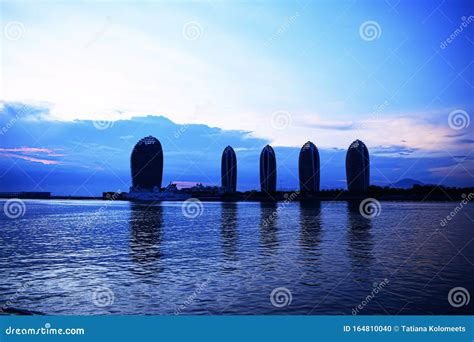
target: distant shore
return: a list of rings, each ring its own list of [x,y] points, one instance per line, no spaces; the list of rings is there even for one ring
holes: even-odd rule
[[[198,199],[202,201],[243,202],[266,202],[321,201],[355,201],[362,200],[366,198],[374,198],[380,201],[458,201],[474,199],[474,187],[458,188],[453,188],[440,186],[422,185],[414,185],[411,189],[405,189],[371,186],[366,193],[352,193],[342,189],[323,190],[319,192],[310,194],[297,191],[280,191],[270,194],[263,193],[258,191],[237,192],[232,194],[212,195],[200,193],[190,193],[190,197]],[[125,198],[126,193],[104,192],[102,197],[96,196],[54,196],[49,193],[20,192],[12,193],[4,193],[0,193],[0,198],[6,199],[10,198],[31,199],[54,200],[104,200],[141,202]]]

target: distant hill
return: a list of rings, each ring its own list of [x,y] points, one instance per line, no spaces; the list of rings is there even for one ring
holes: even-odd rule
[[[393,189],[394,188],[409,189],[413,187],[415,185],[423,185],[425,184],[417,180],[408,178],[406,178],[392,184]]]

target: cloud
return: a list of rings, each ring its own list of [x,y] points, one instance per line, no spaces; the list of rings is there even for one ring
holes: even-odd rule
[[[376,146],[371,149],[371,153],[377,155],[409,155],[416,152],[418,150],[415,148],[408,148],[404,146],[397,145],[394,145],[390,146]]]
[[[18,148],[0,148],[0,152],[17,152],[29,154],[45,154],[49,156],[64,156],[64,154],[60,154],[53,152],[61,149],[38,148],[36,147],[20,147]]]
[[[446,134],[445,137],[450,138],[456,138],[461,137],[466,135],[468,133],[462,132],[454,134]]]
[[[60,151],[62,149],[56,148],[29,147],[28,147],[24,146],[23,147],[5,148],[0,148],[0,157],[9,158],[19,159],[31,162],[38,163],[45,165],[59,165],[63,163],[57,160],[45,159],[43,157],[63,157],[66,155],[61,153],[57,153],[56,151]]]
[[[310,124],[307,126],[318,129],[337,130],[345,131],[352,130],[355,128],[354,123],[342,123],[326,122],[322,122],[319,124]]]
[[[39,163],[45,165],[59,165],[63,163],[54,160],[50,160],[38,158],[22,155],[15,154],[11,153],[0,153],[0,157],[9,158],[15,158],[25,160],[30,162]]]
[[[46,176],[48,181],[40,184],[47,189],[57,193],[67,194],[76,191],[86,194],[99,194],[104,190],[117,188],[126,189],[130,184],[130,154],[135,144],[141,137],[152,135],[160,139],[164,152],[164,185],[176,180],[191,184],[199,182],[212,185],[220,183],[220,159],[224,148],[229,144],[236,151],[239,171],[238,186],[240,190],[259,189],[258,165],[261,150],[270,140],[253,136],[248,130],[226,130],[201,124],[177,124],[164,116],[150,116],[115,121],[113,125],[104,130],[98,130],[91,120],[66,121],[46,119],[20,119],[3,135],[0,150],[0,169],[8,174],[1,179],[4,184],[25,184],[24,173],[41,182]],[[289,128],[291,134],[283,133],[281,137],[290,139],[287,144],[273,144],[277,155],[278,179],[279,188],[294,189],[298,187],[298,158],[300,147],[308,140],[315,142],[320,150],[322,188],[340,187],[344,184],[345,170],[345,156],[347,148],[354,139],[361,137],[368,144],[372,168],[371,182],[381,185],[396,181],[403,176],[429,183],[436,183],[442,179],[444,184],[460,185],[469,183],[470,179],[466,173],[444,179],[443,168],[453,167],[456,162],[451,155],[468,156],[465,160],[469,159],[469,145],[456,143],[458,138],[447,138],[450,145],[442,146],[439,151],[431,146],[411,146],[413,132],[406,133],[413,124],[419,135],[428,135],[422,120],[398,118],[370,123],[380,130],[374,139],[370,130],[366,133],[352,130],[304,127]],[[392,125],[402,130],[403,137],[385,140],[384,134],[386,130],[396,130]],[[52,174],[47,168],[52,165],[56,166]],[[85,182],[84,189],[73,189]],[[448,153],[443,148],[452,148],[454,153]],[[433,125],[434,131],[444,128]],[[324,142],[329,142],[329,146],[324,146]],[[462,166],[469,170],[468,164]],[[4,113],[0,112],[0,121]]]
[[[1,115],[0,120],[5,121],[9,118],[14,118],[26,120],[43,120],[48,118],[50,114],[50,108],[51,104],[34,101],[24,102],[6,101],[2,100],[0,103],[0,111]]]
[[[450,179],[457,179],[466,181],[465,186],[474,186],[473,177],[474,179],[474,160],[470,159],[466,159],[447,166],[433,167],[428,170],[438,177],[442,177],[443,180]]]
[[[394,149],[398,149],[399,155],[408,156],[421,156],[433,153],[446,155],[450,153],[462,153],[468,151],[471,147],[471,139],[463,139],[463,135],[452,136],[452,129],[444,122],[435,123],[426,119],[427,114],[421,113],[417,115],[407,113],[403,115],[370,118],[366,119],[362,114],[360,119],[349,122],[338,122],[322,118],[316,115],[311,124],[306,125],[294,120],[284,129],[275,129],[271,124],[271,116],[264,121],[259,121],[255,124],[260,129],[251,133],[252,136],[270,140],[273,145],[284,146],[300,147],[308,140],[313,141],[318,147],[327,148],[339,148],[346,149],[356,138],[365,142],[369,149],[384,153],[380,150],[380,146],[390,146]],[[259,120],[257,115],[255,120]]]

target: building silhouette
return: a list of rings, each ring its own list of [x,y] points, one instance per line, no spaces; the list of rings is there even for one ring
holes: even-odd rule
[[[359,140],[355,140],[349,147],[346,156],[346,174],[348,190],[351,192],[360,193],[366,192],[368,190],[370,175],[370,170],[369,155],[368,150],[364,143]]]
[[[274,150],[271,146],[267,145],[262,151],[260,157],[260,183],[262,192],[271,193],[276,191],[276,159]]]
[[[163,150],[160,141],[152,136],[148,136],[138,141],[134,147],[131,156],[131,164],[132,184],[135,189],[152,190],[154,187],[161,188],[163,171]]]
[[[224,150],[222,155],[221,164],[221,184],[224,191],[230,193],[236,192],[237,170],[237,163],[236,156],[235,152],[231,146],[227,146]]]
[[[311,193],[318,192],[320,188],[320,163],[319,152],[316,146],[312,142],[308,141],[302,147],[300,151],[299,158],[298,167],[299,173],[300,191],[304,193]]]

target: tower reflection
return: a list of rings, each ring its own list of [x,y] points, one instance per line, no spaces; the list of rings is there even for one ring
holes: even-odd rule
[[[300,244],[302,249],[312,254],[319,245],[321,241],[320,237],[321,231],[321,202],[317,201],[302,201],[299,204],[300,206],[299,210],[300,214],[299,218],[300,230]]]
[[[130,229],[130,256],[134,263],[138,266],[132,270],[135,273],[142,274],[154,273],[159,272],[159,267],[157,263],[160,259],[160,244],[162,235],[163,215],[163,209],[160,205],[156,206],[152,205],[144,205],[131,203],[131,216],[129,221]]]
[[[300,278],[303,283],[309,286],[317,286],[320,280],[320,276],[316,275],[320,272],[321,251],[320,248],[322,224],[321,223],[321,202],[317,201],[301,201],[299,204],[299,223],[300,229],[299,242],[302,254],[301,259],[303,263],[303,271]]]
[[[347,201],[348,233],[348,250],[353,266],[360,267],[367,270],[374,257],[373,256],[373,237],[371,232],[372,226],[372,222],[370,218],[366,218],[362,216],[359,209],[360,201]]]
[[[261,245],[263,254],[270,254],[279,246],[277,234],[278,206],[276,202],[260,202],[260,245]]]
[[[238,219],[237,212],[237,204],[234,202],[221,202],[221,234],[224,257],[226,261],[233,261],[237,260],[238,239],[237,226]]]

